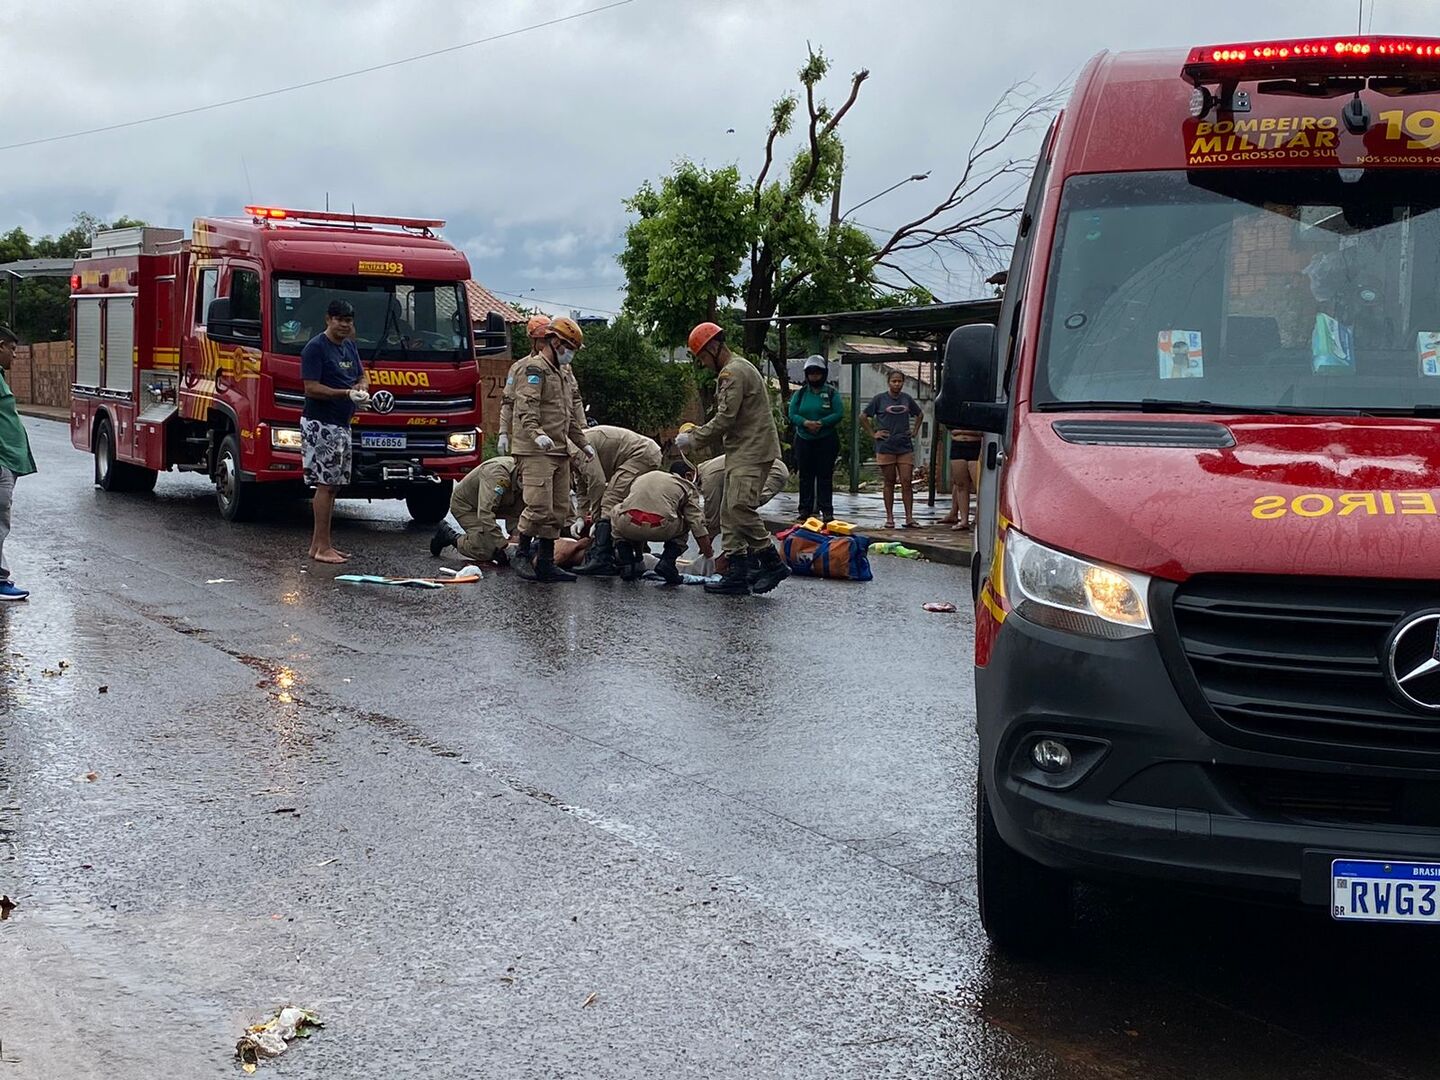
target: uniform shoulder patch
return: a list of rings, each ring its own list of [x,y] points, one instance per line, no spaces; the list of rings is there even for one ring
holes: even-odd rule
[[[717,380],[723,380],[733,378],[735,373],[727,369],[721,371],[717,376]]]
[[[531,373],[527,375],[527,382],[532,385],[537,385],[543,382],[543,375],[538,373]]]

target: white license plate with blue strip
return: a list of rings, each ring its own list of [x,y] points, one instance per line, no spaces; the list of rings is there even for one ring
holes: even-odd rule
[[[385,434],[369,432],[362,432],[361,437],[361,449],[405,449],[407,445],[406,434]]]
[[[1387,862],[1366,860],[1334,860],[1332,864],[1332,915],[1337,920],[1418,923],[1440,923],[1440,863]]]

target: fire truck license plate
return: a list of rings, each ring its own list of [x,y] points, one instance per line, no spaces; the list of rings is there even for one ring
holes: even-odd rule
[[[407,445],[406,435],[402,434],[386,434],[361,432],[361,448],[366,449],[405,449]]]
[[[1332,916],[1338,920],[1365,921],[1387,921],[1440,924],[1440,864],[1395,862],[1334,860],[1332,864]]]

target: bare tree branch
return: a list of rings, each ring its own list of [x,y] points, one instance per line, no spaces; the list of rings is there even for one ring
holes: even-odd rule
[[[928,287],[921,284],[904,269],[896,264],[889,262],[878,262],[874,265],[881,266],[900,274],[913,286],[923,290],[928,293],[932,292]]]

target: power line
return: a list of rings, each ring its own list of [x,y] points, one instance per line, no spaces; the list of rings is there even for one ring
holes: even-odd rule
[[[634,0],[615,0],[601,6],[490,36],[367,67],[230,99],[134,120],[64,134],[33,139],[1,146],[0,152],[78,138],[196,114],[212,110],[250,102],[396,67],[498,41],[608,11],[634,2]]]
[[[551,305],[560,307],[595,311],[610,315],[619,316],[620,312],[591,305],[542,298],[526,293],[509,292],[491,287],[489,291],[498,295],[528,302]]]

